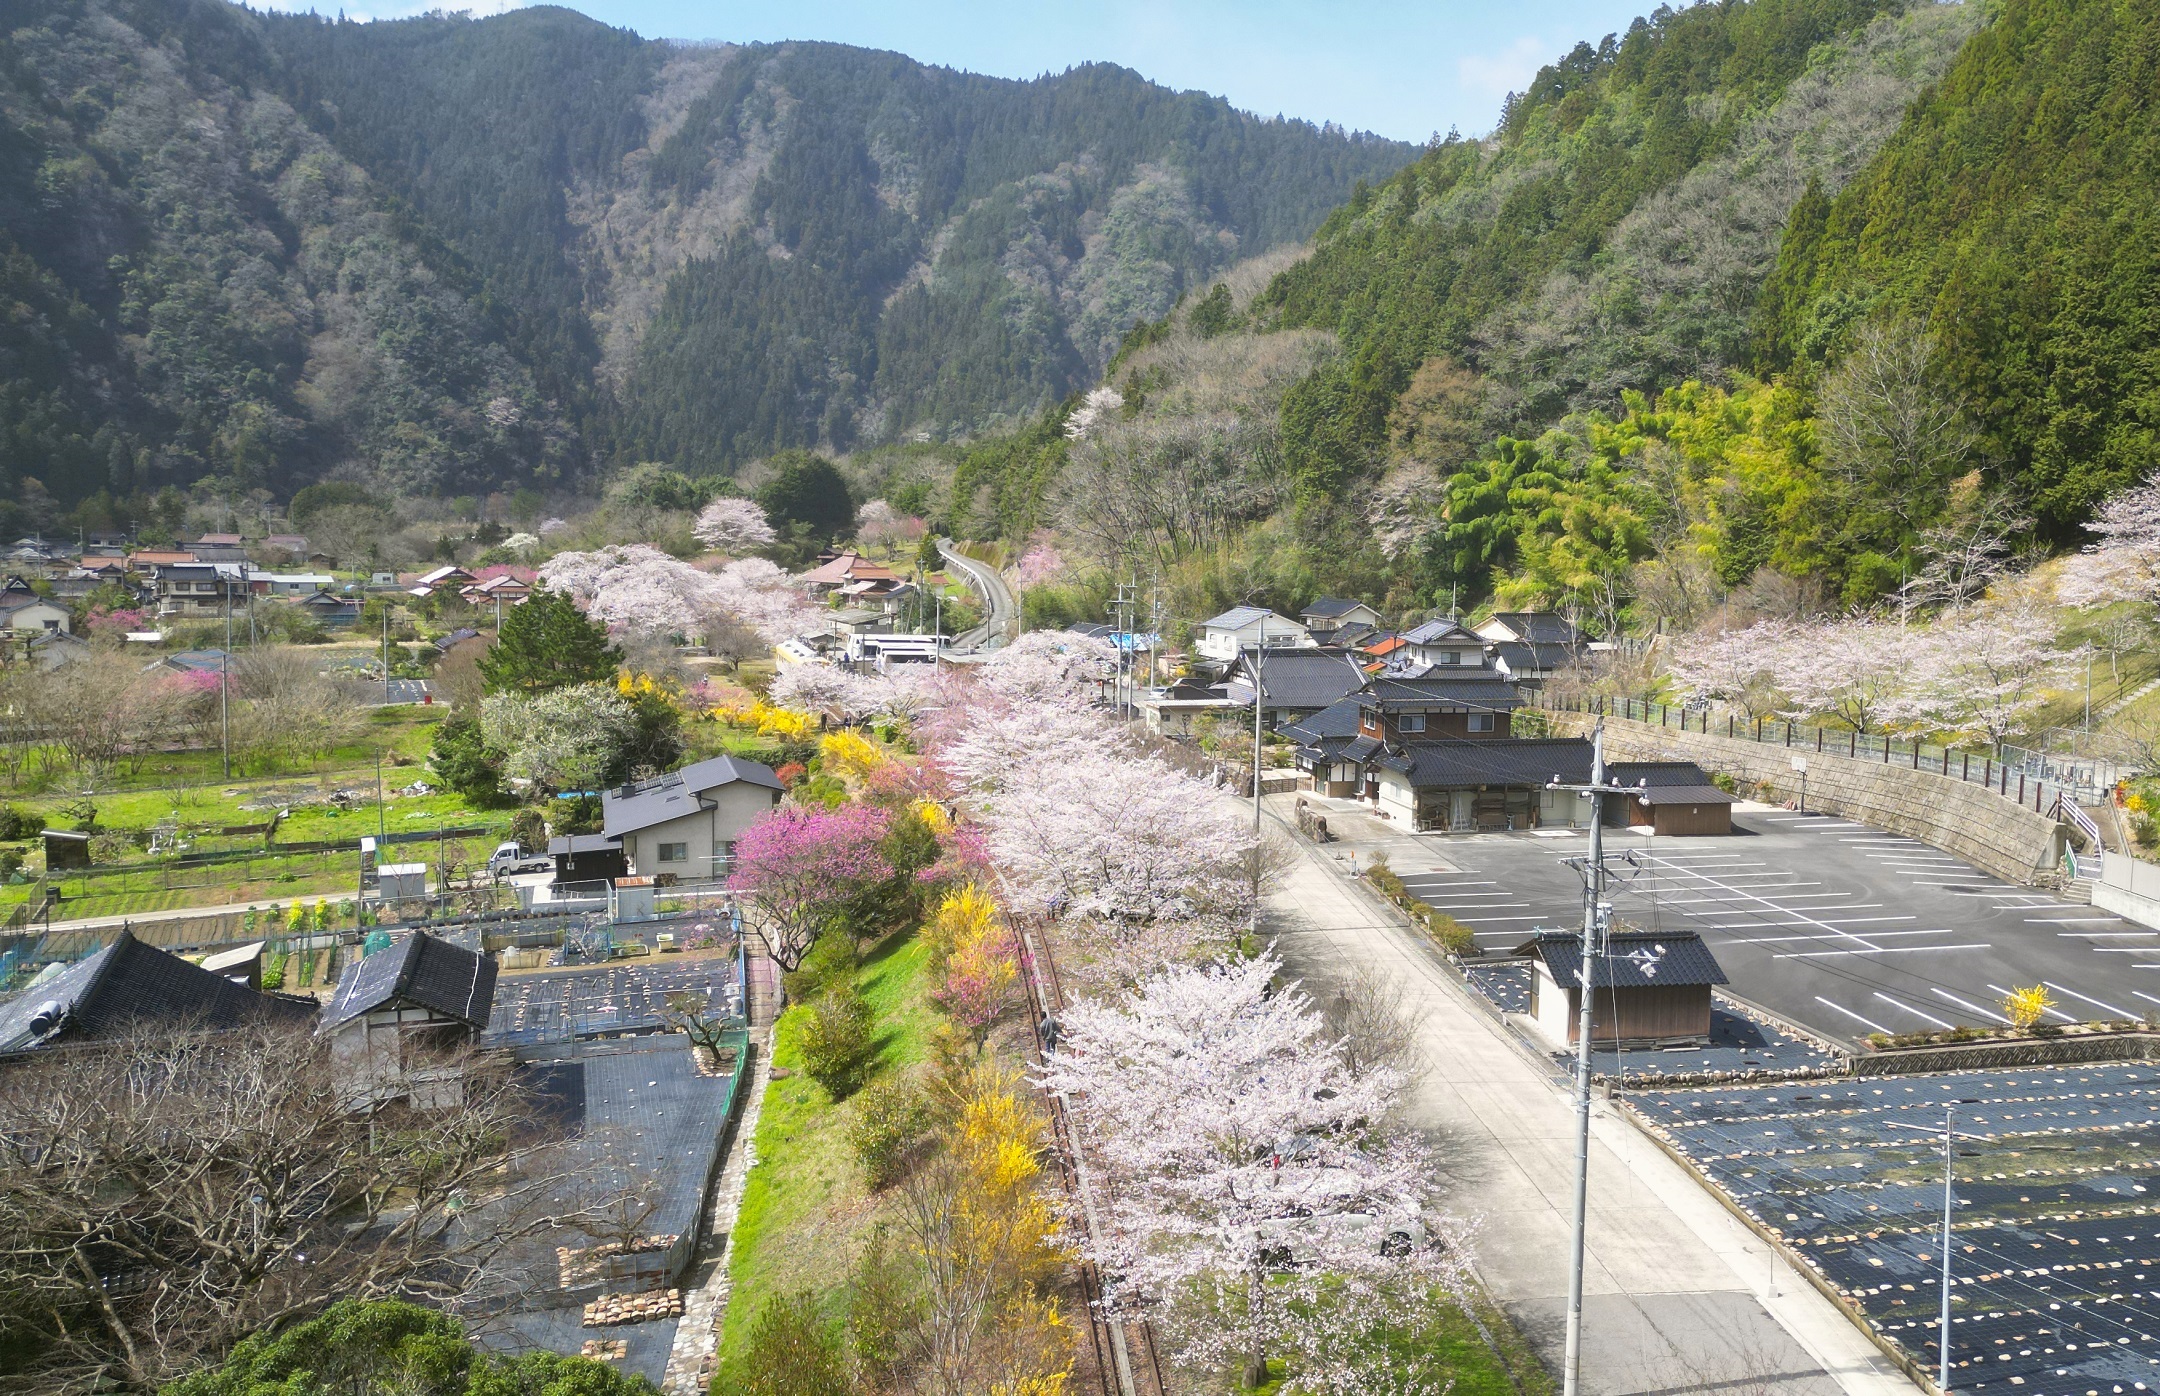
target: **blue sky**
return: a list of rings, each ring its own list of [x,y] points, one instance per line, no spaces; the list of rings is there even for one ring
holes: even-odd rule
[[[1203,89],[1263,115],[1285,114],[1416,141],[1457,126],[1466,136],[1491,129],[1503,97],[1576,42],[1623,29],[1651,0],[1529,0],[1507,5],[1451,0],[1099,0],[1055,5],[974,0],[908,4],[906,0],[582,0],[571,8],[650,37],[739,41],[821,39],[904,52],[920,60],[1000,76],[1025,78],[1092,60],[1117,62],[1171,87]],[[391,17],[460,4],[447,0],[347,0],[347,14]],[[269,0],[282,8],[335,10],[337,0]],[[518,0],[481,0],[482,11],[511,8]]]

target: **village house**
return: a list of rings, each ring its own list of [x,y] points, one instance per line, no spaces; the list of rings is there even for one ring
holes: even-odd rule
[[[177,564],[160,564],[151,569],[149,583],[150,599],[159,618],[222,613],[228,591],[244,590],[244,575],[240,566],[227,563],[190,562]]]
[[[671,874],[679,878],[701,880],[726,874],[740,833],[779,803],[784,790],[770,767],[744,758],[724,756],[697,763],[648,781],[628,784],[602,792],[603,836],[619,842],[631,875],[643,877]]]
[[[490,1019],[498,968],[493,958],[416,930],[346,965],[332,998],[323,1006],[317,1031],[329,1038],[332,1058],[340,1069],[341,1085],[356,1106],[365,1108],[402,1100],[422,1109],[454,1105],[463,1098],[463,1079],[456,1066],[438,1063],[439,1054],[475,1043]]]
[[[312,1004],[262,993],[140,941],[124,927],[108,945],[32,986],[0,1008],[0,1054],[16,1054],[62,1044],[114,1040],[145,1024],[171,1028],[230,1029],[265,1020],[304,1023],[312,1014]]]
[[[1241,705],[1230,697],[1224,685],[1207,683],[1204,679],[1184,676],[1158,692],[1142,696],[1136,704],[1151,735],[1174,738],[1188,738],[1196,735],[1196,722],[1203,717],[1237,712]]]
[[[1323,643],[1338,642],[1332,638],[1347,627],[1356,627],[1368,633],[1383,626],[1383,618],[1375,608],[1364,603],[1340,598],[1323,597],[1315,600],[1300,613],[1300,620],[1315,639]]]
[[[1262,608],[1246,606],[1234,608],[1202,622],[1195,632],[1194,651],[1202,657],[1225,666],[1234,662],[1243,650],[1251,648],[1308,648],[1316,644],[1305,625]]]
[[[1317,713],[1363,688],[1367,677],[1355,657],[1339,648],[1257,648],[1239,653],[1225,677],[1223,690],[1232,703],[1248,711],[1257,690],[1262,708],[1264,727],[1273,730]]]
[[[1713,988],[1730,981],[1698,934],[1690,930],[1649,931],[1615,928],[1607,939],[1607,954],[1591,959],[1591,1034],[1592,1046],[1640,1050],[1706,1045],[1710,1038]],[[1515,955],[1531,957],[1533,972],[1530,1015],[1539,1033],[1557,1049],[1571,1048],[1580,1039],[1582,941],[1577,932],[1546,931],[1515,949]]]
[[[1390,657],[1392,665],[1416,669],[1445,666],[1458,667],[1486,667],[1486,648],[1484,639],[1452,618],[1441,618],[1426,622],[1402,634],[1403,648]]]
[[[1556,673],[1578,662],[1587,647],[1587,638],[1570,620],[1555,613],[1496,613],[1475,627],[1476,633],[1486,641],[1493,666],[1517,682],[1533,687],[1543,683]]]
[[[447,565],[432,570],[419,576],[410,590],[411,594],[420,597],[432,595],[436,590],[446,587],[454,589],[462,587],[475,581],[472,574],[459,566]]]
[[[797,581],[806,585],[813,595],[821,596],[839,592],[852,599],[877,596],[897,589],[901,583],[899,575],[891,568],[870,562],[858,554],[851,551],[820,557],[819,565],[797,577]]]
[[[8,576],[0,586],[0,630],[16,636],[50,633],[69,633],[72,629],[72,619],[68,610],[39,595],[31,585],[19,576]]]

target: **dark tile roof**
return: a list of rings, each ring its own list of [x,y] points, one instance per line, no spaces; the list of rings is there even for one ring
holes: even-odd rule
[[[744,758],[723,756],[700,762],[652,780],[602,792],[604,834],[614,837],[695,813],[699,808],[697,794],[738,781],[779,791],[783,788],[770,766]]]
[[[1354,600],[1332,597],[1322,597],[1316,599],[1302,610],[1301,617],[1331,618],[1341,616],[1366,604]]]
[[[1410,678],[1385,674],[1373,677],[1359,696],[1362,705],[1384,708],[1425,704],[1454,705],[1474,711],[1510,711],[1523,705],[1514,683],[1492,671],[1450,672],[1441,667]]]
[[[308,1006],[256,992],[172,954],[140,942],[124,929],[114,941],[46,982],[0,1007],[0,1051],[15,1051],[60,1039],[91,1040],[116,1036],[137,1022],[229,1029],[266,1016],[304,1023],[312,1012]],[[38,1034],[30,1024],[42,1013],[60,1019],[59,1028]]]
[[[1263,700],[1267,706],[1320,710],[1363,687],[1366,677],[1355,660],[1339,648],[1278,648],[1253,651],[1240,658],[1237,677],[1245,677],[1257,671]]]
[[[1403,774],[1414,789],[1472,785],[1541,786],[1556,776],[1564,783],[1587,781],[1591,762],[1591,742],[1579,738],[1503,739],[1448,739],[1406,744],[1401,750],[1375,757],[1378,766]]]
[[[1303,744],[1330,738],[1345,738],[1357,736],[1360,724],[1360,709],[1356,696],[1352,695],[1341,699],[1310,715],[1284,725],[1280,731]]]
[[[1736,803],[1736,798],[1708,783],[1699,785],[1652,786],[1640,799],[1647,800],[1651,806],[1668,805],[1708,805],[1715,804],[1730,805]]]
[[[496,962],[487,955],[465,950],[420,931],[406,934],[386,948],[348,965],[330,1002],[323,1009],[321,1025],[325,1030],[387,1006],[409,1003],[484,1029],[489,1019],[497,974]]]
[[[1412,644],[1424,645],[1448,641],[1460,641],[1483,645],[1482,639],[1453,619],[1442,618],[1426,622],[1404,633],[1404,639]]]
[[[1716,789],[1709,777],[1697,763],[1685,761],[1660,761],[1656,762],[1610,762],[1607,768],[1608,779],[1619,784],[1643,783],[1655,790],[1662,788]]]
[[[1613,932],[1609,937],[1609,954],[1592,959],[1592,990],[1724,984],[1730,981],[1700,936],[1690,931],[1659,932]],[[1579,985],[1582,953],[1580,933],[1548,931],[1515,950],[1516,955],[1532,954],[1542,960],[1562,989],[1573,989]]]
[[[1535,644],[1569,646],[1579,645],[1582,638],[1580,630],[1563,616],[1555,613],[1530,612],[1526,613],[1495,613],[1490,619],[1505,625],[1524,640]]]

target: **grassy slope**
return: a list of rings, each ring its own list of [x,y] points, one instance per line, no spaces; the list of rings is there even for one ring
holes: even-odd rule
[[[877,1198],[868,1194],[844,1136],[850,1112],[801,1072],[794,1035],[801,1009],[782,1015],[773,1064],[798,1073],[769,1086],[755,1137],[757,1164],[750,1172],[730,1249],[731,1288],[715,1391],[729,1391],[759,1307],[774,1294],[804,1288],[820,1293],[834,1319],[840,1316],[840,1296],[861,1241],[881,1211]],[[882,1073],[923,1060],[936,1014],[927,1002],[926,948],[909,933],[890,938],[874,952],[858,975],[858,986],[878,1015]]]

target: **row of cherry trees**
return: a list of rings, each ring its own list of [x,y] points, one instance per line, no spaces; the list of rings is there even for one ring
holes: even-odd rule
[[[1852,615],[1822,622],[1760,621],[1743,629],[1689,635],[1675,642],[1667,661],[1668,674],[1683,698],[1725,703],[1752,717],[1832,718],[1864,734],[1886,730],[1943,734],[1954,742],[1998,742],[2021,730],[2032,713],[2076,677],[2085,651],[2060,647],[2056,615],[2030,598],[1958,609],[1925,626],[1883,618]]]

